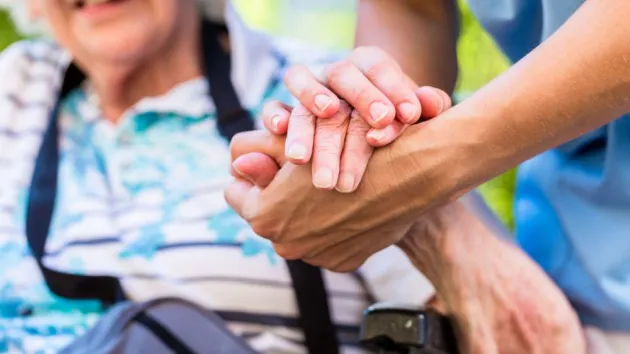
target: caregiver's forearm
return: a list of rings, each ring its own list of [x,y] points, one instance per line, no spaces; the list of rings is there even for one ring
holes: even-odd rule
[[[404,72],[419,85],[427,85],[441,88],[450,93],[454,87],[457,75],[456,45],[457,29],[457,9],[453,0],[360,0],[359,5],[356,41],[356,46],[377,46],[389,53],[401,66]]]
[[[589,0],[549,39],[525,58],[463,103],[422,127],[413,127],[406,139],[409,148],[415,150],[418,164],[422,164],[427,147],[444,146],[443,160],[449,163],[440,174],[454,176],[455,189],[467,189],[483,182],[546,150],[568,141],[609,122],[630,110],[630,22],[626,19],[630,10],[630,0]]]

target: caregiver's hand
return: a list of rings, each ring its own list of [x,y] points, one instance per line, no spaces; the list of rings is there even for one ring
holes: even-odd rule
[[[226,200],[252,227],[256,233],[271,240],[278,255],[288,259],[303,259],[309,263],[338,271],[348,271],[356,269],[372,254],[399,241],[410,228],[415,217],[409,213],[407,200],[410,194],[402,190],[392,191],[391,180],[398,178],[405,179],[408,155],[403,148],[395,151],[376,150],[370,162],[364,181],[355,193],[349,194],[318,190],[311,183],[311,170],[309,165],[299,166],[286,161],[284,154],[284,137],[273,135],[264,129],[235,135],[231,144],[234,173],[239,178],[226,189]],[[378,208],[361,201],[381,199]],[[340,223],[351,221],[353,227],[337,227]],[[397,214],[395,220],[391,220],[393,214]],[[426,193],[427,197],[431,198],[431,193]]]
[[[368,141],[375,147],[387,145],[403,133],[405,128],[423,118],[432,118],[451,105],[450,98],[444,91],[431,88],[420,88],[402,70],[397,62],[387,53],[376,47],[357,47],[347,59],[331,65],[317,79],[305,66],[295,66],[289,69],[285,77],[285,83],[292,95],[296,97],[303,107],[291,119],[291,124],[302,125],[312,124],[302,115],[306,111],[319,118],[330,118],[338,112],[341,100],[345,100],[373,129],[368,133]],[[290,130],[288,141],[293,142]]]

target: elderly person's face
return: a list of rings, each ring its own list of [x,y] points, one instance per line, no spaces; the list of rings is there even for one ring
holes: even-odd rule
[[[83,63],[102,62],[127,64],[142,61],[146,57],[159,52],[170,43],[195,28],[189,24],[194,21],[197,12],[195,0],[30,0],[40,7],[40,14],[46,20],[56,39],[61,45],[70,50],[75,58]]]

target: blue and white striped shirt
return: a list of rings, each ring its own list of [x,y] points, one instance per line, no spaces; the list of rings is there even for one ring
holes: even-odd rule
[[[65,272],[94,275],[105,274],[119,276],[129,297],[137,302],[167,295],[186,298],[220,312],[229,322],[233,331],[246,337],[254,348],[266,353],[299,353],[304,351],[296,321],[297,309],[287,268],[267,241],[257,236],[227,205],[223,197],[223,188],[230,182],[228,145],[216,129],[213,103],[207,94],[208,82],[201,78],[177,86],[163,96],[143,99],[125,113],[119,123],[114,125],[103,119],[86,86],[73,92],[61,103],[61,146],[59,192],[44,261],[48,267]],[[0,200],[0,352],[54,352],[100,318],[97,303],[60,300],[48,291],[28,248],[25,236],[25,205],[35,158],[69,55],[54,44],[41,41],[17,43],[0,56]],[[340,334],[351,333],[359,322],[363,311],[373,299],[419,304],[431,294],[430,286],[397,248],[389,248],[373,257],[355,274],[324,273],[331,300],[333,317]],[[256,114],[265,97],[288,100],[289,95],[278,79],[287,65],[309,57],[312,64],[322,64],[338,57],[325,52],[315,52],[297,43],[286,45],[249,30],[233,14],[229,16],[233,54],[233,81],[242,102]],[[359,352],[347,336],[340,336],[347,352]]]

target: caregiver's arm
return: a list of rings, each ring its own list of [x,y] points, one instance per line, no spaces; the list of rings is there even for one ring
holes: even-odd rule
[[[317,79],[305,66],[295,66],[288,70],[285,80],[286,87],[314,117],[329,118],[339,110],[339,99],[346,100],[371,127],[382,130],[370,139],[373,146],[387,145],[405,129],[407,124],[415,123],[421,117],[436,111],[417,99],[417,83],[424,86],[435,86],[451,92],[455,84],[457,73],[456,50],[457,10],[453,0],[424,1],[420,0],[360,0],[356,44],[360,46],[346,59],[330,65]],[[304,110],[300,109],[298,114],[293,115],[291,121],[303,121]],[[288,141],[300,140],[300,134],[294,134],[289,128]],[[313,127],[312,119],[304,124]],[[438,97],[429,97],[429,101],[435,101]],[[293,163],[305,163],[298,160],[292,159]],[[449,101],[444,96],[442,101]]]
[[[355,46],[375,46],[382,49],[393,57],[400,65],[405,73],[416,83],[423,86],[432,86],[440,88],[450,93],[453,89],[457,78],[456,42],[457,36],[457,7],[454,0],[361,0],[359,2]]]
[[[467,100],[431,122],[423,130],[418,127],[405,137],[407,147],[415,152],[416,163],[421,164],[428,146],[443,146],[444,161],[457,168],[449,168],[457,189],[466,189],[493,177],[527,159],[607,123],[630,110],[630,30],[626,14],[630,13],[630,2],[623,0],[589,0],[555,34],[529,55]],[[418,179],[417,186],[423,185]]]

